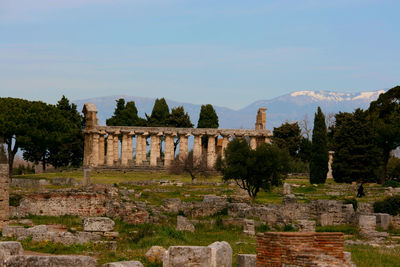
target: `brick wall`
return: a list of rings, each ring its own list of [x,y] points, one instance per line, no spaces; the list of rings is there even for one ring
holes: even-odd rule
[[[257,235],[257,266],[279,266],[286,265],[309,266],[315,266],[322,261],[327,261],[332,262],[333,266],[338,263],[343,263],[342,267],[347,265],[344,264],[344,256],[343,252],[344,244],[343,233],[327,233],[305,232],[268,232],[266,233],[261,233]]]

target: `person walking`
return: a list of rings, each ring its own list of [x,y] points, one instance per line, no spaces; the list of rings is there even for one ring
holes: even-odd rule
[[[360,181],[360,182],[357,189],[357,197],[361,198],[361,197],[365,196],[363,184],[365,183],[362,181]]]

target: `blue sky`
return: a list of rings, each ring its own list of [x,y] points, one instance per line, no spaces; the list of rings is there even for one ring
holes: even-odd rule
[[[330,90],[342,92],[354,92],[390,88],[400,83],[400,1],[373,0],[322,0],[294,1],[182,0],[0,0],[0,96],[7,96],[42,100],[54,104],[63,94],[72,99],[78,99],[119,94],[153,97],[164,97],[175,100],[200,104],[207,103],[235,108],[241,108],[256,100],[271,98],[297,90]]]

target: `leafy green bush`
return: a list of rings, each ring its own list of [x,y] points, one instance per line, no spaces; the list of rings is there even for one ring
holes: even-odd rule
[[[22,195],[16,194],[10,194],[9,197],[9,206],[18,207],[20,204],[20,202],[23,197]]]
[[[391,178],[400,178],[400,158],[395,157],[391,157],[388,162],[387,167],[387,175]]]
[[[265,224],[260,224],[262,225],[257,226],[255,230],[257,231],[255,232],[267,232],[271,230],[269,226]]]
[[[377,213],[387,213],[394,216],[400,214],[400,196],[391,196],[393,197],[388,197],[381,201],[378,201],[374,203],[374,212]]]
[[[344,202],[344,204],[352,204],[353,206],[354,211],[357,211],[358,205],[358,203],[356,199],[354,198],[349,198],[351,199],[346,199]]]
[[[386,187],[390,187],[394,188],[396,187],[400,187],[400,182],[393,180],[388,180],[381,186]]]

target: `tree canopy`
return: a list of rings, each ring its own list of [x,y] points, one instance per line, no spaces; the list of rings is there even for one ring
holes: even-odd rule
[[[216,112],[211,104],[206,104],[208,105],[203,105],[202,104],[197,127],[198,128],[218,128],[219,126],[218,116]]]
[[[368,117],[368,113],[358,108],[354,113],[343,113],[341,112],[336,115],[333,140],[333,149],[335,153],[333,160],[332,168],[333,176],[336,182],[344,182],[349,183],[360,180],[372,182],[375,182],[377,177],[377,170],[380,164],[380,152],[374,142],[374,132],[370,121]]]
[[[190,117],[188,113],[184,111],[184,107],[183,106],[179,106],[171,109],[171,112],[168,117],[167,122],[168,127],[187,128],[192,128],[193,126],[192,121],[191,123]]]
[[[106,120],[106,125],[111,126],[146,126],[146,120],[143,119],[138,116],[138,111],[137,109],[134,101],[130,101],[125,104],[125,100],[122,98],[117,100],[116,101],[116,107],[114,111],[114,113],[112,117]]]
[[[216,167],[223,175],[223,180],[228,180],[233,179],[239,187],[247,191],[250,196],[253,200],[261,189],[268,191],[274,186],[278,186],[286,176],[289,168],[289,155],[287,151],[279,148],[278,146],[265,143],[258,146],[256,150],[252,150],[246,140],[242,138],[234,138],[228,145],[225,151],[225,158],[218,157]]]
[[[150,117],[146,113],[147,122],[147,126],[158,127],[163,127],[167,126],[167,121],[170,115],[169,110],[168,104],[167,104],[165,99],[164,98],[158,99],[158,97],[155,101]]]
[[[289,153],[293,158],[297,158],[300,147],[301,141],[301,130],[297,122],[291,123],[286,122],[279,127],[274,127],[272,140],[274,144],[283,149],[287,149]]]
[[[311,151],[310,168],[310,183],[315,184],[320,184],[325,183],[327,177],[328,167],[328,163],[329,157],[327,147],[327,131],[325,121],[325,117],[320,107],[319,106],[314,118],[314,126],[313,130]]]

